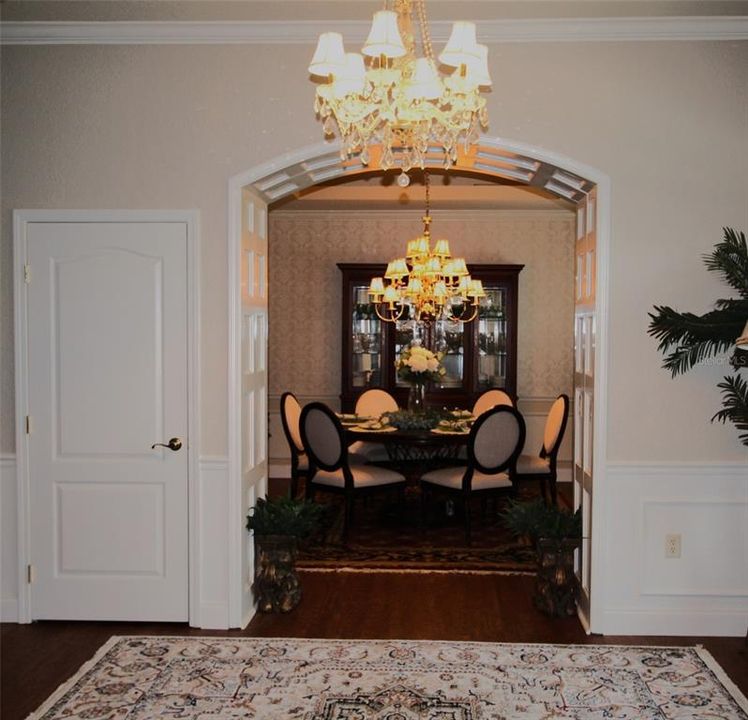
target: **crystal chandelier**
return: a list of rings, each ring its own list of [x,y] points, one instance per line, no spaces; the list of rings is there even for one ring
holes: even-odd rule
[[[394,0],[394,11],[385,1],[385,9],[375,13],[370,33],[360,53],[345,53],[341,33],[330,32],[321,34],[309,70],[317,85],[314,110],[323,122],[324,135],[333,136],[336,124],[342,141],[341,156],[343,160],[358,152],[365,166],[372,160],[385,170],[399,164],[405,174],[416,165],[424,168],[427,152],[439,146],[447,169],[457,161],[458,145],[462,140],[465,151],[478,141],[480,128],[487,128],[486,100],[480,93],[491,85],[487,61],[487,46],[476,43],[476,26],[470,22],[455,22],[447,46],[438,57],[440,65],[451,70],[443,79],[438,72],[426,19],[425,0]],[[413,28],[415,24],[420,31],[420,56],[417,52]],[[372,157],[369,147],[381,145],[381,157]]]
[[[391,322],[408,319],[418,322],[432,322],[438,320],[447,320],[455,323],[472,321],[477,315],[480,299],[486,296],[481,281],[472,279],[463,258],[452,258],[448,240],[440,239],[431,248],[429,175],[425,172],[426,212],[422,219],[424,224],[423,234],[407,243],[406,256],[389,262],[384,277],[373,277],[368,292],[374,305],[376,313],[381,320]]]

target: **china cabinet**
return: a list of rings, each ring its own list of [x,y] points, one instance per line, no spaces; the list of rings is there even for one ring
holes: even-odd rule
[[[339,263],[342,276],[342,350],[341,407],[344,412],[352,412],[357,398],[367,388],[380,387],[392,393],[403,408],[407,403],[409,385],[397,377],[395,365],[401,351],[417,338],[424,346],[443,354],[442,362],[446,373],[440,382],[430,384],[426,394],[427,406],[470,408],[476,397],[485,390],[494,387],[505,388],[512,396],[516,396],[518,278],[523,265],[470,264],[469,269],[473,277],[482,281],[486,293],[475,320],[464,324],[441,321],[429,324],[417,324],[405,317],[396,323],[384,322],[378,318],[368,295],[370,278],[383,275],[385,264]]]

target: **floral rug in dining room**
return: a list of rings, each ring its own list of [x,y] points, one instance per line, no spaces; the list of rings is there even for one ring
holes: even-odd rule
[[[35,720],[113,718],[132,720],[230,718],[322,720],[504,720],[521,717],[530,720],[615,718],[619,720],[748,720],[748,703],[708,653],[700,648],[581,645],[574,646],[477,643],[473,642],[169,637],[114,637],[31,717]]]
[[[481,573],[535,574],[537,557],[531,547],[518,543],[503,525],[498,514],[502,506],[491,506],[483,513],[479,502],[474,502],[471,545],[465,543],[463,520],[457,507],[448,515],[444,503],[432,503],[424,523],[420,523],[417,500],[409,498],[404,509],[393,504],[386,497],[372,497],[367,505],[358,500],[347,543],[342,542],[343,507],[340,497],[318,497],[318,502],[323,502],[328,510],[326,527],[318,536],[300,546],[297,568],[309,571],[342,570],[385,570],[433,572],[438,571]]]

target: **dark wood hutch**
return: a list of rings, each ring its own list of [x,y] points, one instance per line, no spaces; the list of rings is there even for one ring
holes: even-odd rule
[[[517,379],[517,342],[518,280],[522,265],[472,264],[468,268],[473,277],[482,281],[488,296],[482,301],[477,319],[465,324],[442,322],[430,324],[421,338],[423,346],[444,353],[443,364],[448,373],[440,383],[428,387],[426,397],[428,406],[470,408],[479,394],[492,387],[503,388],[516,397]],[[378,319],[368,295],[370,278],[384,274],[385,264],[365,264],[339,263],[342,276],[342,349],[341,410],[352,413],[358,396],[368,388],[380,387],[392,393],[403,408],[407,404],[408,384],[397,378],[395,364],[401,350],[411,342],[414,332],[407,322],[390,323]]]

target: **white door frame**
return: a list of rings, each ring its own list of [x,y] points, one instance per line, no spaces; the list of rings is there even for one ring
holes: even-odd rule
[[[16,470],[18,496],[18,623],[31,623],[31,585],[28,581],[27,568],[30,563],[30,508],[28,456],[28,437],[25,431],[25,419],[28,414],[28,313],[25,275],[24,271],[27,255],[27,228],[30,223],[141,222],[145,223],[184,222],[187,229],[187,299],[188,432],[187,441],[188,463],[188,503],[189,623],[199,627],[199,561],[200,557],[198,471],[200,430],[199,315],[199,210],[30,210],[20,209],[13,212],[14,258],[14,279]]]
[[[593,466],[595,470],[595,490],[592,506],[592,518],[597,518],[591,543],[592,587],[594,594],[588,631],[602,633],[607,571],[603,562],[608,530],[603,523],[607,489],[606,478],[607,443],[607,396],[609,357],[609,275],[611,228],[611,182],[609,176],[594,168],[567,157],[536,146],[503,138],[482,136],[479,143],[544,162],[588,180],[597,186],[597,277],[596,312],[598,325],[595,363],[596,371],[594,383],[595,408],[593,426]],[[241,345],[241,328],[239,307],[240,291],[240,269],[237,263],[241,238],[241,188],[276,174],[283,178],[283,171],[300,163],[313,168],[317,159],[328,158],[340,148],[335,144],[320,142],[284,154],[230,178],[228,190],[228,327],[229,349],[228,398],[228,489],[230,498],[241,498],[240,447],[241,419],[239,401],[241,385],[239,354]],[[233,628],[247,623],[249,618],[239,618],[241,594],[240,574],[232,570],[241,556],[241,548],[236,539],[243,537],[235,532],[229,542],[229,593],[230,623]],[[323,166],[330,171],[327,177],[344,175],[341,163],[339,173],[329,161]],[[299,187],[292,185],[285,194],[295,192]],[[272,199],[280,199],[284,194],[276,194]],[[255,187],[262,194],[263,187]],[[315,183],[309,179],[307,186]]]

